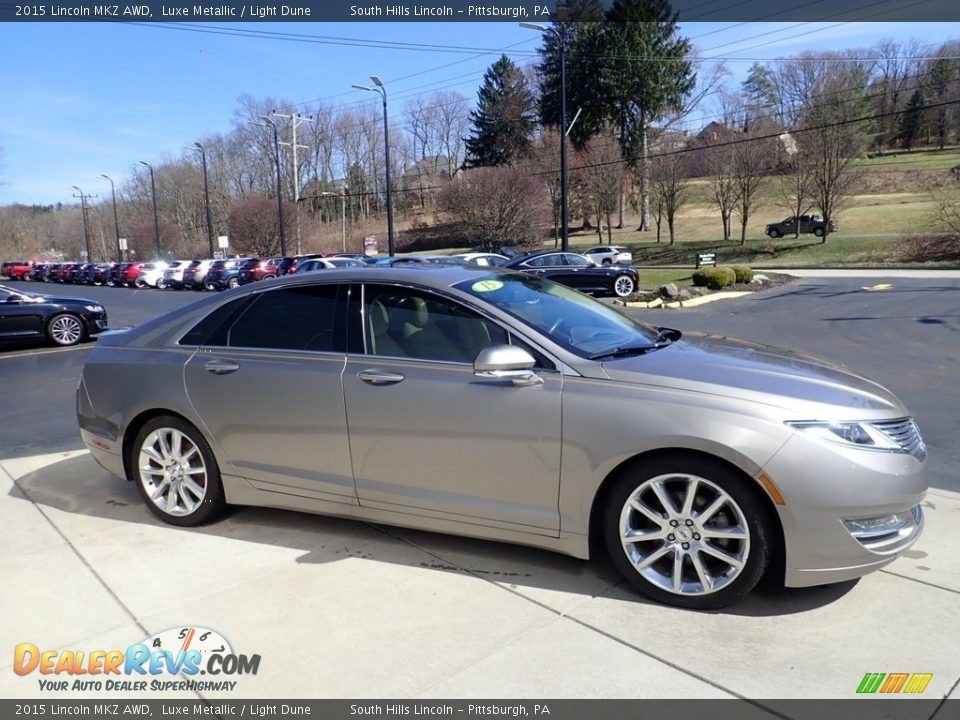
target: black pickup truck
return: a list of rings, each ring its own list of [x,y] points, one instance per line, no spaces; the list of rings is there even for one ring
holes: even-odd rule
[[[817,215],[801,215],[787,218],[779,222],[766,225],[765,233],[771,238],[778,238],[788,235],[796,235],[799,223],[799,234],[806,234],[812,233],[821,238],[824,234],[825,222]],[[838,232],[838,223],[832,219],[829,224],[829,233]]]

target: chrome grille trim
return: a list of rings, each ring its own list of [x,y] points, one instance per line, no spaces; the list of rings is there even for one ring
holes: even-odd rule
[[[926,457],[926,448],[915,422],[912,418],[903,418],[894,420],[873,422],[869,424],[898,444],[901,450],[921,460]]]

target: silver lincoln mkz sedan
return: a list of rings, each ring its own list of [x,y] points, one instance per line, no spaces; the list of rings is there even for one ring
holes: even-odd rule
[[[588,559],[592,537],[602,541],[620,571],[641,594],[665,603],[699,609],[727,606],[747,594],[769,569],[790,586],[818,585],[859,577],[892,561],[916,540],[922,528],[925,447],[907,410],[890,391],[825,362],[763,346],[643,324],[594,299],[544,279],[487,268],[421,266],[333,270],[249,286],[198,302],[133,329],[104,336],[90,355],[79,384],[77,406],[82,438],[101,466],[135,483],[150,510],[171,525],[194,525],[214,519],[227,504],[271,506],[537,546]]]

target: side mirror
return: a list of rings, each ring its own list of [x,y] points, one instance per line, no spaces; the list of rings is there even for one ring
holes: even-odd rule
[[[474,375],[481,378],[510,379],[514,385],[524,386],[542,384],[543,379],[532,370],[536,362],[533,356],[527,351],[517,346],[507,345],[497,345],[483,349],[478,355],[474,363]]]
[[[8,304],[21,304],[23,300],[23,297],[19,295],[11,295],[7,297],[5,302]]]

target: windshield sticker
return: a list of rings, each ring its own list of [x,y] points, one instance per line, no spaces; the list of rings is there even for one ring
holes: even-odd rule
[[[504,284],[502,281],[496,280],[483,280],[474,283],[471,287],[474,292],[489,292],[501,289]]]

